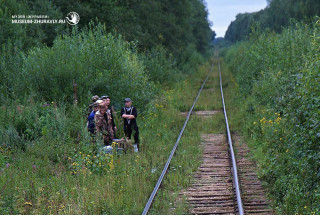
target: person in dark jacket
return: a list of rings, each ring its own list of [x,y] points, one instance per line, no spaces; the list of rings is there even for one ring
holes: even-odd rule
[[[99,99],[97,103],[96,101],[93,105],[93,110],[88,117],[87,124],[88,131],[93,135],[95,134],[95,120],[94,118],[95,114],[98,110],[99,103],[103,102],[100,100]],[[99,102],[100,101],[102,102]]]
[[[114,115],[116,115],[116,113],[113,106],[111,106],[111,101],[110,97],[105,95],[106,96],[102,96],[101,98],[105,103],[108,107],[108,111],[110,115],[111,113],[112,121],[112,125],[114,136],[115,139],[116,137],[116,133],[117,129],[114,118]]]
[[[124,131],[127,138],[131,139],[132,131],[133,130],[135,130],[134,139],[135,143],[134,144],[134,151],[137,152],[138,152],[139,144],[139,128],[138,128],[136,120],[137,116],[137,112],[136,108],[132,106],[132,101],[129,97],[124,100],[126,106],[121,109],[121,117],[123,118],[124,122]]]

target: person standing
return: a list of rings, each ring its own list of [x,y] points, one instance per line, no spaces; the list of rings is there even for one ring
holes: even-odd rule
[[[105,102],[108,107],[108,111],[112,118],[112,129],[113,127],[114,138],[116,138],[116,133],[117,129],[114,119],[114,115],[115,111],[113,107],[112,105],[111,107],[111,100],[109,96],[102,96],[101,99]]]
[[[93,105],[93,110],[90,114],[87,121],[87,126],[88,130],[92,136],[93,135],[95,134],[95,117],[94,117],[96,112],[97,112],[99,108],[99,104],[103,101],[101,100],[96,101]]]
[[[103,140],[105,145],[111,145],[112,141],[114,138],[114,136],[112,126],[112,121],[111,114],[108,113],[108,108],[104,102],[103,102],[99,104],[99,110],[95,115],[95,121],[96,131],[98,134],[102,134]]]
[[[94,95],[92,98],[92,103],[90,103],[88,108],[87,109],[87,119],[92,112],[94,108],[94,104],[98,99],[99,101],[99,96],[98,95]]]
[[[121,109],[121,116],[124,120],[124,130],[125,136],[129,139],[131,139],[132,131],[133,130],[135,130],[134,139],[135,143],[134,144],[134,151],[137,152],[138,152],[139,144],[139,128],[138,128],[136,120],[137,116],[137,112],[136,108],[132,106],[132,101],[129,97],[124,100],[126,106]]]

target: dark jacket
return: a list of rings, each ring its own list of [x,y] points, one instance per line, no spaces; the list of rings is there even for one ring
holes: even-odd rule
[[[124,126],[132,125],[136,125],[137,111],[135,107],[132,106],[128,108],[127,107],[123,107],[121,110],[121,117],[124,114],[130,115],[134,115],[135,117],[135,119],[127,119],[123,118],[124,120]]]
[[[95,131],[95,120],[94,115],[95,117],[95,113],[93,110],[88,117],[88,125],[87,123],[88,131],[91,131],[89,132],[94,133]]]

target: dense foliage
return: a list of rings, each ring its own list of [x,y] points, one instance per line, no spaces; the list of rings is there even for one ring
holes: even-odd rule
[[[0,111],[2,121],[0,125],[1,130],[0,137],[0,143],[7,147],[24,149],[29,142],[48,135],[53,135],[61,141],[65,141],[66,137],[75,137],[73,133],[80,132],[85,124],[84,110],[93,94],[103,95],[107,94],[113,98],[113,104],[117,110],[123,105],[123,99],[131,96],[140,112],[147,111],[147,106],[150,101],[156,98],[157,92],[154,84],[150,79],[144,65],[151,61],[150,57],[141,58],[130,43],[124,41],[121,36],[116,37],[106,33],[102,25],[94,27],[92,26],[80,32],[74,30],[71,36],[57,37],[52,47],[33,48],[26,54],[19,52],[14,56],[10,50],[2,57],[1,83],[0,96],[2,104]],[[154,70],[160,73],[170,67],[162,53],[159,58],[154,60],[159,64],[163,66]],[[78,108],[72,107],[74,90],[73,83],[77,84]],[[57,111],[48,111],[48,105],[58,107]],[[77,126],[64,124],[65,121],[73,121]],[[81,112],[83,117],[81,120]]]
[[[149,49],[158,45],[162,45],[179,56],[190,44],[194,44],[198,52],[205,53],[208,49],[208,45],[210,41],[212,32],[209,27],[207,17],[208,12],[205,7],[203,0],[188,0],[174,1],[164,0],[160,1],[156,0],[111,0],[107,1],[101,0],[95,0],[94,2],[86,1],[75,1],[66,3],[64,0],[59,0],[54,2],[61,10],[65,14],[71,11],[79,11],[79,14],[83,14],[83,19],[82,26],[86,25],[89,21],[98,17],[99,21],[106,24],[108,31],[115,32],[123,35],[126,40],[131,41],[137,40],[141,49]]]
[[[258,12],[250,13],[238,14],[235,21],[231,23],[226,33],[225,38],[230,41],[234,42],[245,39],[251,32],[253,26],[258,26],[264,30],[268,29],[277,33],[281,32],[282,28],[286,26],[290,25],[290,20],[293,19],[300,21],[303,20],[312,20],[315,15],[320,15],[320,2],[316,0],[269,0],[266,8]]]
[[[226,60],[230,64],[236,78],[236,82],[241,93],[241,102],[240,106],[245,113],[245,131],[256,150],[255,154],[258,158],[258,162],[261,168],[261,176],[267,184],[279,214],[318,214],[320,210],[320,152],[319,148],[320,136],[320,90],[319,86],[320,80],[320,20],[316,24],[308,25],[299,23],[292,27],[286,29],[280,34],[255,32],[249,41],[239,43],[231,48],[227,53]]]
[[[5,29],[0,36],[0,44],[2,44],[9,38],[17,43],[21,43],[22,47],[26,49],[38,44],[45,43],[51,47],[56,36],[67,33],[69,25],[61,25],[57,24],[47,25],[11,25],[11,15],[27,15],[32,14],[37,15],[42,14],[49,15],[50,18],[62,19],[71,11],[77,12],[80,16],[79,28],[85,28],[92,21],[98,21],[106,25],[106,31],[116,34],[120,34],[128,41],[138,41],[139,50],[149,50],[159,45],[163,46],[181,60],[181,63],[187,60],[182,54],[196,51],[202,54],[207,54],[209,48],[209,44],[214,34],[209,27],[207,17],[208,13],[203,0],[160,1],[154,0],[108,0],[82,1],[78,0],[74,1],[62,1],[64,0],[51,1],[47,0],[43,1],[39,0],[33,1],[28,0],[24,1],[0,1],[0,14],[3,21],[0,25],[1,29]]]
[[[39,88],[43,81],[38,82],[33,86],[30,81],[41,71],[42,77],[52,75],[64,77],[69,76],[62,81],[67,87],[66,91],[70,92],[71,81],[78,81],[75,77],[81,73],[80,79],[89,74],[95,77],[97,68],[91,68],[97,59],[82,67],[85,63],[81,62],[71,65],[78,53],[84,60],[87,55],[103,54],[108,53],[113,59],[117,56],[109,53],[120,47],[113,47],[113,50],[93,50],[94,53],[82,53],[82,45],[74,41],[79,39],[76,34],[86,30],[89,25],[96,25],[100,23],[105,26],[103,34],[112,33],[108,36],[109,41],[121,34],[121,40],[130,42],[125,49],[130,48],[139,58],[141,67],[151,80],[162,85],[169,85],[180,79],[182,74],[191,73],[199,63],[203,62],[203,57],[209,53],[210,43],[215,35],[211,30],[207,18],[208,13],[203,0],[165,1],[134,0],[114,1],[77,1],[67,2],[58,0],[54,1],[15,1],[0,1],[1,26],[0,39],[1,48],[0,53],[1,70],[0,98],[2,102],[7,99],[20,97],[22,91],[25,96],[43,89],[45,93],[54,91],[48,87],[44,89]],[[76,27],[77,31],[68,25],[56,24],[11,24],[11,15],[37,15],[42,14],[47,15],[52,19],[63,19],[69,11],[75,11],[80,14],[80,21]],[[61,67],[48,68],[51,72],[42,72],[43,68],[37,67],[36,71],[31,71],[36,65],[36,61],[41,60],[45,66],[50,61],[50,66],[67,57],[74,57],[71,61],[62,60],[69,63]],[[115,67],[111,68],[115,62],[112,58],[103,70],[115,72]],[[98,91],[87,87],[81,88],[82,92],[101,92],[101,84],[97,84]],[[62,43],[66,44],[70,41],[76,47],[62,47]],[[50,58],[50,54],[58,56],[54,60],[36,55],[45,55]],[[77,49],[72,51],[73,55],[62,54],[62,50],[71,52],[71,49]],[[54,99],[67,96],[56,92]],[[38,87],[37,89],[23,89],[27,86]],[[58,86],[53,82],[48,82],[49,86]],[[32,65],[25,62],[30,60],[34,57]],[[43,96],[48,103],[48,95]],[[100,44],[95,44],[92,48],[96,48]],[[70,101],[70,97],[62,99]],[[35,73],[29,77],[29,72]],[[89,71],[82,70],[90,67]],[[84,48],[90,48],[87,44]],[[53,47],[52,51],[47,47]],[[126,68],[122,71],[130,69]]]
[[[81,103],[83,99],[87,102],[87,98],[94,94],[102,95],[107,92],[113,98],[114,103],[119,108],[124,97],[131,97],[139,107],[147,104],[149,100],[153,98],[155,93],[154,86],[149,80],[144,68],[143,62],[139,60],[138,55],[132,51],[128,43],[124,41],[121,37],[116,38],[110,34],[106,34],[101,25],[91,30],[85,31],[80,33],[74,32],[73,35],[57,39],[52,48],[32,49],[25,58],[22,70],[22,78],[18,80],[19,89],[15,92],[21,94],[25,93],[46,101],[61,101],[72,103],[73,97],[73,81],[77,83],[79,102]],[[20,84],[19,80],[23,80]]]
[[[56,37],[58,35],[64,34],[67,29],[66,29],[65,25],[57,24],[44,25],[28,24],[12,24],[12,15],[47,15],[52,18],[63,18],[63,15],[59,9],[54,3],[55,2],[49,0],[21,1],[14,0],[10,1],[6,1],[2,0],[0,3],[0,30],[1,28],[0,37],[0,42],[1,46],[7,43],[13,43],[16,49],[25,50],[35,46],[38,46],[44,43],[52,46],[53,41]]]

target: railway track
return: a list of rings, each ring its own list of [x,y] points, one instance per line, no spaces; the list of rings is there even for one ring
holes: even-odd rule
[[[255,165],[248,157],[249,150],[245,143],[241,139],[239,135],[231,135],[229,128],[222,87],[222,81],[219,62],[220,87],[223,106],[223,113],[225,118],[226,128],[226,134],[202,134],[201,138],[204,151],[202,157],[202,163],[195,175],[191,186],[186,190],[179,194],[185,197],[190,205],[190,214],[257,214],[261,215],[274,214],[269,207],[269,202],[266,200],[262,186],[258,178]],[[181,137],[196,103],[213,67],[212,65],[207,77],[203,83],[195,100],[186,118],[186,120],[175,145],[156,185],[142,214],[147,214],[154,198],[167,171],[168,167],[177,147]],[[194,114],[199,117],[208,117],[207,114],[198,113]],[[235,141],[234,145],[232,140]]]
[[[202,163],[195,175],[194,180],[191,187],[186,191],[180,194],[186,197],[191,207],[190,213],[195,214],[235,214],[235,206],[233,184],[232,174],[231,173],[228,146],[226,142],[226,136],[223,134],[203,134],[201,137],[204,150],[202,158]]]
[[[237,205],[235,200],[235,196],[231,166],[229,148],[227,142],[227,138],[225,134],[203,134],[201,137],[204,150],[202,158],[202,163],[195,175],[191,186],[179,195],[185,196],[191,207],[190,214],[238,214]],[[239,178],[239,182],[241,186],[241,194],[243,205],[244,214],[255,214],[262,215],[273,214],[273,211],[269,207],[269,203],[265,197],[263,188],[256,173],[257,171],[255,164],[248,158],[249,149],[240,136],[236,134],[232,135],[234,146],[236,153]]]

